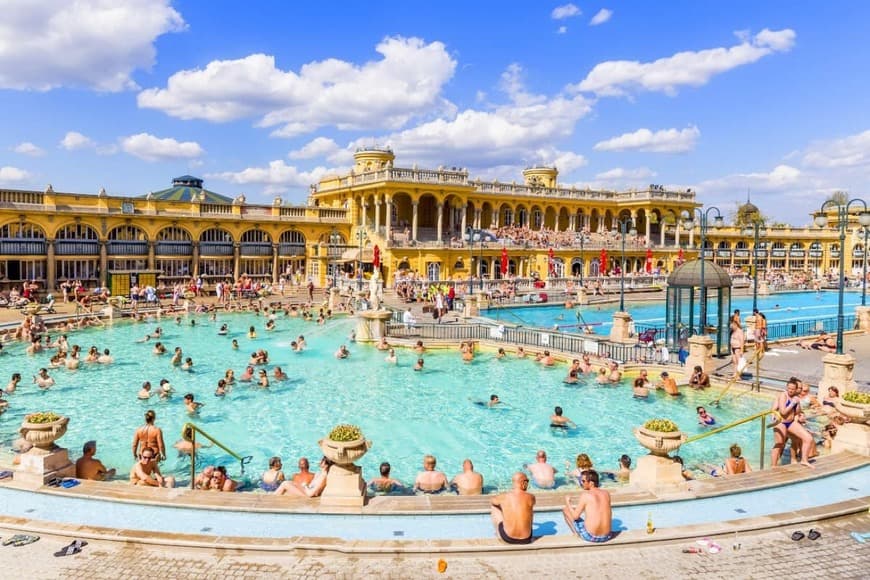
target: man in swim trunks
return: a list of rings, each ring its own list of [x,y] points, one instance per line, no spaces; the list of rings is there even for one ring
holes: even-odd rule
[[[689,382],[689,386],[694,389],[701,389],[708,388],[710,384],[709,374],[705,373],[700,365],[695,365],[693,372]]]
[[[135,485],[172,488],[175,484],[175,480],[172,476],[165,477],[162,475],[157,464],[155,450],[149,447],[145,447],[137,459],[138,460],[131,470],[130,475],[130,482]]]
[[[545,489],[549,489],[555,487],[555,475],[556,471],[554,467],[547,463],[547,453],[543,450],[539,450],[536,455],[536,462],[532,464],[527,464],[523,467],[530,472],[535,485],[540,488]]]
[[[76,477],[80,479],[95,480],[102,481],[115,475],[116,469],[107,469],[102,462],[95,458],[96,450],[96,441],[92,440],[86,442],[83,446],[83,456],[76,461]]]
[[[424,471],[418,473],[414,486],[414,491],[421,491],[424,493],[437,493],[442,491],[447,487],[448,483],[445,473],[436,470],[436,458],[431,455],[424,455],[423,462]]]
[[[512,476],[513,487],[511,491],[497,495],[491,501],[491,516],[497,536],[502,541],[509,544],[528,544],[532,542],[533,510],[536,500],[534,495],[526,491],[529,483],[527,476],[521,472],[517,472]]]
[[[572,505],[572,498],[566,496],[566,505],[563,509],[565,520],[572,532],[588,542],[597,543],[602,543],[612,539],[612,514],[610,493],[599,488],[599,474],[594,470],[586,470],[581,473],[580,483],[584,490],[577,499],[576,505]]]
[[[560,406],[556,406],[554,410],[554,414],[550,418],[550,426],[552,427],[568,429],[569,428],[575,428],[576,424],[572,420],[568,418],[563,415],[563,410]]]
[[[465,459],[463,463],[463,469],[462,473],[456,475],[451,482],[451,486],[456,489],[458,495],[481,495],[483,486],[483,476],[479,473],[474,471],[473,462],[469,459]]]
[[[678,387],[674,378],[670,377],[669,373],[665,371],[661,373],[661,380],[657,387],[663,388],[668,395],[673,396],[680,396],[680,391],[679,393]]]
[[[402,483],[391,477],[391,466],[389,462],[382,462],[379,468],[380,477],[374,478],[370,480],[368,485],[371,490],[378,493],[389,493],[393,491],[404,487]]]
[[[813,441],[812,436],[796,418],[800,412],[799,387],[799,379],[791,377],[786,386],[786,390],[778,395],[772,407],[772,411],[776,411],[782,416],[782,422],[774,426],[774,445],[771,450],[771,463],[774,467],[778,465],[782,455],[786,441],[791,437],[797,438],[801,444],[801,464],[812,468],[809,462],[811,448]]]

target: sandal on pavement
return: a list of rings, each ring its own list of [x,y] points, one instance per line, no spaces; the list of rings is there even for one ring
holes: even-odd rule
[[[791,534],[791,539],[794,541],[798,541],[802,540],[805,536],[806,535],[802,532],[800,531],[796,531]]]
[[[83,547],[87,545],[86,541],[76,539],[70,544],[59,551],[54,553],[54,556],[59,557],[73,555],[77,554],[81,552]]]
[[[807,536],[809,539],[814,541],[820,538],[822,534],[818,531],[814,529],[810,529]]]

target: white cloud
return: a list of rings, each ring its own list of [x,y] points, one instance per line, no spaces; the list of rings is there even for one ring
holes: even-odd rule
[[[70,151],[90,148],[94,148],[96,145],[90,138],[76,131],[71,131],[66,133],[65,137],[61,140],[60,145],[63,148]]]
[[[277,127],[272,134],[276,136],[289,137],[311,132],[323,126],[334,126],[343,130],[374,129],[396,130],[407,124],[412,118],[453,109],[440,95],[442,88],[453,76],[457,64],[441,42],[426,43],[418,38],[391,37],[383,40],[375,48],[383,58],[360,65],[331,58],[306,64],[296,72],[277,69],[273,55],[254,54],[241,59],[211,62],[203,69],[179,71],[170,77],[166,89],[152,88],[138,94],[139,107],[158,109],[173,117],[221,122],[259,116],[258,127]]]
[[[595,26],[608,22],[612,16],[613,11],[603,8],[593,16],[589,23],[590,26]]]
[[[540,148],[535,153],[536,160],[543,164],[554,165],[559,171],[561,175],[570,174],[575,170],[588,164],[588,160],[582,155],[573,152],[563,151],[551,148]]]
[[[715,48],[694,52],[688,51],[647,63],[635,61],[609,61],[597,64],[583,81],[571,87],[572,90],[593,92],[603,96],[617,96],[640,90],[662,92],[671,95],[676,94],[678,86],[703,86],[714,76],[753,62],[776,52],[787,52],[793,47],[796,35],[792,29],[776,31],[764,29],[752,39],[744,38],[740,44],[727,48]]]
[[[633,169],[626,169],[617,167],[604,172],[599,173],[595,176],[597,180],[609,182],[616,182],[624,185],[627,182],[633,182],[641,180],[646,181],[652,178],[656,177],[657,173],[646,167],[642,167]]]
[[[567,33],[567,26],[560,26],[557,30],[557,34],[563,34]]]
[[[698,127],[693,126],[682,130],[674,129],[665,129],[653,132],[646,128],[642,128],[632,133],[628,133],[597,143],[593,149],[600,151],[621,151],[632,150],[661,153],[679,153],[689,151],[693,149],[700,134]]]
[[[764,193],[773,192],[792,191],[797,185],[806,185],[805,176],[800,169],[782,163],[769,172],[741,173],[704,181],[698,187],[705,191],[727,192],[732,191],[741,192],[745,195],[747,188],[754,192]]]
[[[147,133],[141,133],[120,139],[121,147],[126,153],[147,161],[155,161],[177,159],[181,158],[186,159],[197,158],[205,152],[198,143],[190,141],[186,142],[180,142],[171,138],[160,138]]]
[[[13,152],[21,154],[36,157],[44,155],[44,150],[36,145],[30,142],[22,142],[13,148]]]
[[[161,34],[183,30],[185,25],[181,15],[170,6],[170,0],[126,0],[122,2],[111,0],[42,0],[38,2],[3,2],[3,16],[0,20],[0,88],[45,91],[62,86],[86,87],[102,91],[118,91],[137,87],[131,77],[134,70],[151,68],[155,58],[154,42]]]
[[[291,188],[308,188],[310,184],[316,183],[322,176],[335,171],[322,167],[317,167],[309,171],[301,171],[294,166],[289,166],[282,160],[274,160],[266,167],[250,167],[237,172],[224,172],[205,175],[210,179],[217,179],[237,184],[247,185],[252,184],[264,186],[264,192],[268,194],[284,192]]]
[[[321,157],[335,153],[339,148],[336,142],[332,139],[324,137],[318,137],[307,143],[300,149],[292,151],[287,156],[292,159],[307,159]]]
[[[811,144],[805,153],[803,159],[803,164],[807,166],[824,169],[847,168],[856,167],[870,164],[870,129],[866,131],[839,139],[827,141],[821,141]]]
[[[554,8],[551,14],[551,19],[560,20],[581,15],[582,11],[575,5],[570,3]]]
[[[11,166],[2,166],[0,169],[0,184],[15,183],[23,181],[31,177],[27,171]]]

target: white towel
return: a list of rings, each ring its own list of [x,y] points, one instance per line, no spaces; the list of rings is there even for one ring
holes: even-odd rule
[[[544,346],[549,346],[550,340],[550,335],[548,334],[542,333],[540,334],[541,344]]]
[[[665,364],[669,364],[669,351],[667,347],[662,345],[661,350],[661,362]]]

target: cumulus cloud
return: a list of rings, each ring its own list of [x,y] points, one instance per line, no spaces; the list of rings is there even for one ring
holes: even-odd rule
[[[847,168],[870,165],[870,129],[866,131],[840,139],[825,141],[821,141],[811,144],[803,156],[803,164],[809,167],[824,169]]]
[[[727,48],[716,48],[693,52],[688,51],[647,63],[626,60],[605,62],[597,64],[583,81],[573,86],[572,90],[590,92],[603,96],[618,96],[637,91],[652,91],[674,95],[680,86],[703,86],[714,76],[738,67],[755,62],[768,55],[779,52],[788,52],[794,45],[796,34],[791,28],[775,31],[764,29],[752,38],[742,38],[740,44]]]
[[[610,20],[611,16],[612,18],[613,11],[605,8],[601,8],[592,18],[589,23],[590,26],[596,26],[604,23]]]
[[[596,180],[608,182],[616,182],[622,184],[627,182],[646,181],[652,178],[656,177],[657,173],[646,167],[642,167],[633,169],[627,169],[618,167],[596,174]]]
[[[121,139],[121,147],[126,153],[147,161],[156,161],[176,159],[190,159],[200,157],[204,152],[201,146],[194,141],[180,142],[171,138],[160,138],[147,133],[138,133]]]
[[[416,117],[453,109],[440,95],[443,86],[454,74],[456,63],[441,42],[426,43],[418,38],[389,37],[375,47],[383,58],[360,65],[335,59],[307,63],[296,72],[277,69],[273,55],[255,54],[236,60],[213,61],[204,68],[177,72],[169,78],[166,88],[151,88],[138,94],[139,107],[158,109],[173,117],[221,122],[259,116],[258,127],[276,127],[272,135],[290,137],[311,132],[323,126],[334,126],[343,130],[378,129],[397,130]]]
[[[2,166],[0,169],[0,184],[12,184],[24,181],[31,177],[27,171],[11,166]]]
[[[350,164],[353,159],[353,153],[347,148],[340,147],[334,140],[324,137],[317,137],[299,149],[291,151],[287,156],[291,159],[305,159],[324,158],[334,164]]]
[[[96,147],[96,144],[88,137],[76,131],[71,131],[66,133],[65,137],[60,142],[60,147],[69,151],[78,150]]]
[[[741,173],[731,175],[702,182],[699,187],[705,191],[712,191],[723,192],[733,191],[746,193],[747,188],[754,192],[773,192],[792,191],[795,186],[803,183],[805,177],[800,169],[781,163],[769,172]]]
[[[0,88],[44,91],[63,86],[85,87],[103,91],[115,91],[137,88],[131,76],[134,70],[151,68],[155,59],[154,41],[162,34],[185,29],[184,19],[171,6],[170,0],[79,0],[75,2],[64,0],[44,0],[37,2],[3,2],[3,16],[0,20]]]
[[[21,154],[36,157],[44,155],[44,150],[36,145],[30,142],[22,142],[13,148],[13,152]]]
[[[693,126],[682,130],[674,129],[665,129],[653,132],[646,128],[642,128],[634,132],[625,134],[597,143],[593,149],[600,151],[621,151],[632,150],[661,153],[680,153],[689,151],[693,149],[700,134],[698,127]]]
[[[221,180],[236,184],[247,185],[260,185],[264,187],[264,192],[268,194],[277,193],[282,193],[292,188],[307,187],[311,184],[316,182],[324,175],[335,171],[322,167],[317,167],[309,171],[300,171],[297,167],[288,165],[282,160],[273,160],[265,167],[251,167],[235,172],[223,172],[205,175],[207,178]]]
[[[560,20],[581,15],[582,11],[577,6],[572,3],[568,3],[554,8],[551,13],[551,19]]]

